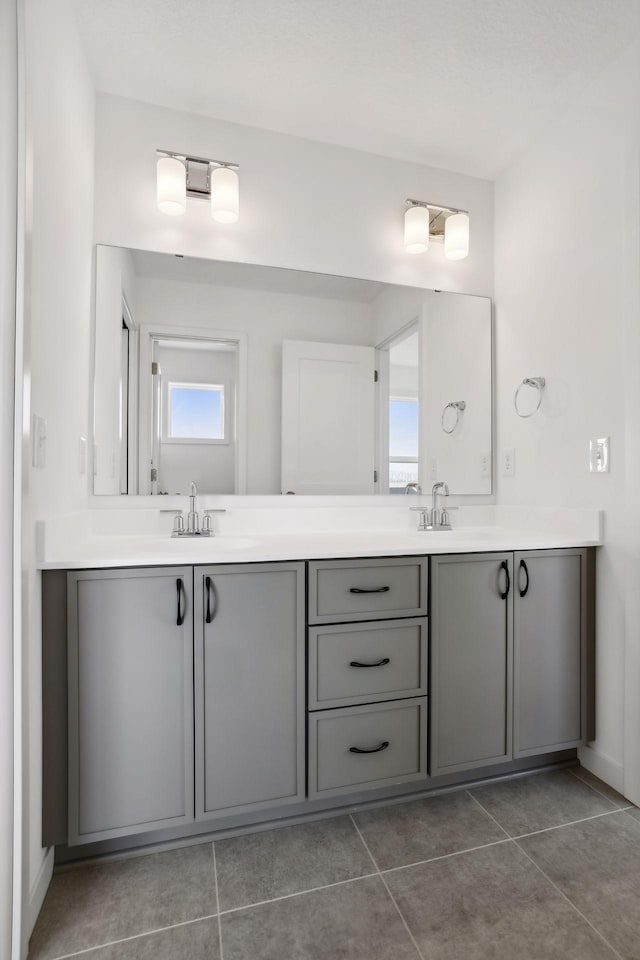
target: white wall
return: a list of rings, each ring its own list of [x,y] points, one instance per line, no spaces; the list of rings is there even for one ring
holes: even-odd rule
[[[203,284],[138,277],[136,314],[141,325],[162,325],[192,327],[231,332],[243,331],[248,335],[247,380],[248,435],[247,494],[279,494],[281,490],[281,435],[282,339],[298,339],[351,344],[373,345],[373,328],[368,304]]]
[[[26,936],[44,894],[51,864],[41,846],[41,578],[36,569],[35,521],[87,506],[87,477],[79,475],[78,438],[89,435],[89,352],[91,296],[94,121],[94,95],[69,0],[26,0],[27,138],[30,161],[27,212],[28,219],[26,292],[27,300],[25,347],[25,397],[27,408],[47,419],[47,465],[39,470],[31,467],[26,443],[23,484],[23,615],[27,718],[24,740],[26,800],[25,869]]]
[[[96,242],[211,258],[295,268],[440,289],[490,295],[493,291],[493,190],[491,182],[343,148],[232,124],[109,96],[99,96],[97,118],[95,236]],[[213,223],[207,204],[190,200],[185,216],[171,218],[158,212],[156,205],[155,150],[161,148],[234,161],[241,165],[240,222],[229,227]],[[402,231],[405,199],[409,196],[469,209],[472,221],[469,259],[455,263],[445,260],[442,246],[434,243],[426,256],[411,256],[404,252]]]
[[[496,182],[496,268],[497,413],[499,448],[515,448],[516,477],[505,480],[498,469],[498,503],[602,507],[606,511],[605,546],[599,553],[597,603],[597,738],[592,750],[584,751],[584,762],[621,787],[630,798],[640,803],[640,618],[638,585],[640,578],[640,331],[638,322],[640,93],[639,53],[637,44],[574,104],[545,129],[544,137]],[[512,398],[519,382],[528,375],[548,378],[541,413],[529,420],[516,417]],[[605,476],[588,473],[588,438],[611,436],[611,473]]]

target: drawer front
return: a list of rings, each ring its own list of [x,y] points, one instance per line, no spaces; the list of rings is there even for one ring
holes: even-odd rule
[[[345,622],[372,619],[392,618],[425,615],[427,611],[427,558],[392,558],[383,559],[313,562],[309,564],[309,623]]]
[[[371,623],[310,627],[309,632],[309,709],[314,710],[402,698],[416,697],[427,693],[427,617]]]
[[[426,756],[427,698],[423,697],[381,705],[369,705],[309,714],[309,798],[316,798],[382,787],[426,778]]]

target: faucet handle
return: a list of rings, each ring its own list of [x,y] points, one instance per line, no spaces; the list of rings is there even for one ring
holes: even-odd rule
[[[410,511],[416,511],[420,512],[418,527],[418,531],[425,531],[428,529],[431,522],[431,514],[428,508],[424,507],[410,507]]]
[[[183,511],[180,509],[161,509],[160,513],[172,514],[174,515],[173,534],[180,534],[184,533],[184,520]]]
[[[212,531],[211,514],[226,513],[226,509],[216,508],[211,508],[203,510],[203,515],[202,532],[208,535],[212,535],[213,529]]]

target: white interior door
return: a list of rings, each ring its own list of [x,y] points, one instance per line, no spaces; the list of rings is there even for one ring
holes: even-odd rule
[[[282,492],[300,494],[371,494],[375,492],[374,475],[375,435],[375,351],[373,347],[284,340],[283,345],[282,410]]]

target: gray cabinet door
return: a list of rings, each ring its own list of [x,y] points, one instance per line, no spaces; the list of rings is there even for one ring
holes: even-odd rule
[[[85,571],[68,574],[69,796],[69,846],[193,822],[193,640],[192,567],[137,570]]]
[[[583,585],[584,550],[531,551],[515,554],[516,585],[514,605],[514,757],[520,757],[579,745],[584,739],[586,707],[585,685],[586,675],[586,642],[585,591]]]
[[[431,558],[431,605],[430,772],[432,776],[485,766],[512,759],[512,652],[513,553],[500,554],[452,555]]]
[[[305,579],[303,562],[195,567],[196,650],[196,818],[202,820],[296,802],[305,796],[304,740],[305,736],[305,693],[304,660],[305,649],[304,606]]]

